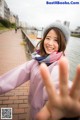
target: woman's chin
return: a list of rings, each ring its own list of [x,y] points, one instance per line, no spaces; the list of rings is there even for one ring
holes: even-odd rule
[[[47,54],[50,54],[54,52],[55,51],[48,51]]]

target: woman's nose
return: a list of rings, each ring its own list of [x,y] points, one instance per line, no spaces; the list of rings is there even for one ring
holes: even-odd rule
[[[54,44],[53,40],[50,40],[49,43],[49,45],[53,45]]]

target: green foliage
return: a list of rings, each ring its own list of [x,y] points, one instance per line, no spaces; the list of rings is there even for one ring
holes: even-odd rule
[[[7,20],[5,19],[0,19],[0,29],[9,28],[9,29],[12,28],[16,28],[16,24],[15,23],[11,23]]]
[[[80,38],[80,34],[71,34],[71,36]]]
[[[0,30],[4,30],[6,28],[1,22],[0,25]]]
[[[2,23],[0,23],[0,27],[4,27]]]
[[[11,26],[11,28],[16,28],[16,24],[14,23],[12,23]]]
[[[10,28],[11,24],[8,20],[4,19],[0,19],[0,23],[5,27]]]

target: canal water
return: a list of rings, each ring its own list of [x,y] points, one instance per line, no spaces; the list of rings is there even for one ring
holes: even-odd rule
[[[80,38],[72,37],[71,36],[67,45],[66,52],[68,54],[66,54],[69,61],[70,67],[70,79],[71,81],[74,77],[77,65],[80,64]]]

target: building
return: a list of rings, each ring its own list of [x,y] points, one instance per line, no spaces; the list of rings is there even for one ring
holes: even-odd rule
[[[19,20],[18,16],[13,14],[13,12],[10,12],[10,14],[9,19],[10,23],[15,23],[18,28],[19,25]]]
[[[11,22],[11,23],[15,23],[18,28],[19,25],[19,20],[18,15],[13,14],[8,7],[8,6],[5,0],[0,0],[0,19],[5,19]]]
[[[70,22],[66,21],[64,21],[64,25],[68,27],[70,26]]]
[[[10,9],[8,7],[7,2],[6,4],[5,0],[0,0],[0,18],[9,20],[10,13]]]
[[[75,30],[71,31],[71,35],[79,35],[80,37],[80,26],[78,26]]]
[[[61,20],[57,20],[55,21],[61,23],[69,28],[70,24],[70,22],[68,21],[64,21],[62,22]]]

